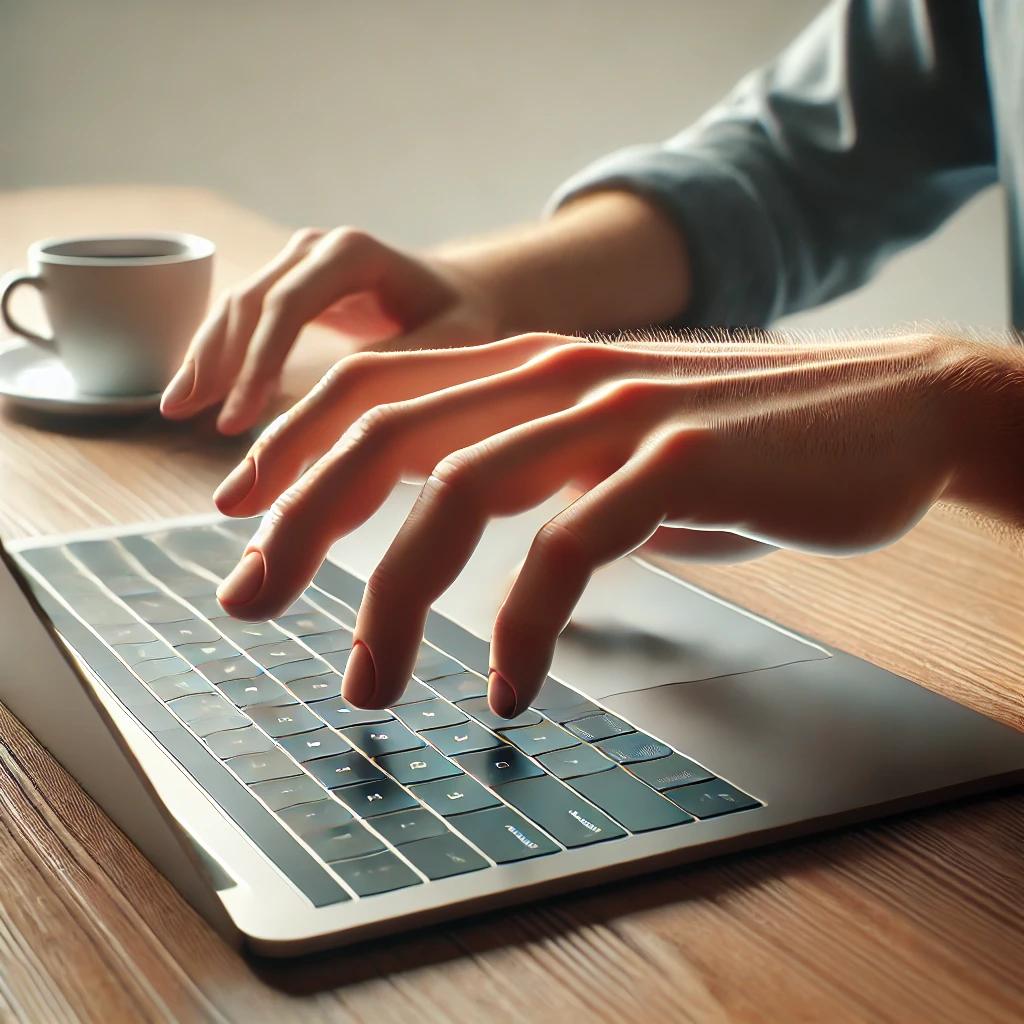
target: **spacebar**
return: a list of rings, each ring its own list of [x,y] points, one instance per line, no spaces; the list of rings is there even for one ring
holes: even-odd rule
[[[129,711],[253,842],[316,907],[347,901],[350,896],[332,877],[235,778],[112,653],[94,634],[62,608],[43,600],[43,604],[60,633]]]

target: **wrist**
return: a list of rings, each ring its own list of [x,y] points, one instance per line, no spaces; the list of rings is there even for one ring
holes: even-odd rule
[[[955,454],[954,476],[946,492],[946,497],[1024,527],[1024,350],[1018,346],[964,342],[945,370],[944,390],[951,403],[950,425]]]
[[[683,239],[668,217],[645,200],[626,192],[606,192],[578,198],[546,221],[506,231],[496,235],[442,246],[429,253],[493,319],[497,337],[536,331],[571,333],[645,326],[671,320],[683,313],[689,298],[689,265]]]

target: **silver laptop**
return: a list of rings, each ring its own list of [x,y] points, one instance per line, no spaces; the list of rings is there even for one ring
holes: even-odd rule
[[[410,928],[1024,780],[1024,735],[872,665],[794,634],[633,559],[598,572],[558,645],[552,671],[534,706],[511,722],[493,717],[486,704],[487,636],[510,577],[550,508],[492,523],[467,569],[431,612],[415,672],[401,703],[388,711],[362,711],[338,696],[363,585],[411,505],[416,488],[400,487],[373,520],[338,544],[304,595],[280,619],[256,625],[226,618],[215,599],[216,585],[238,559],[255,523],[207,517],[21,543],[3,551],[0,697],[207,920],[230,942],[265,955],[287,956]]]

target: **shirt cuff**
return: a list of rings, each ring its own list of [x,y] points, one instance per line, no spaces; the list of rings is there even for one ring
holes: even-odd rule
[[[600,159],[565,182],[548,202],[545,212],[549,215],[569,200],[590,193],[615,189],[635,192],[664,209],[681,230],[689,256],[692,276],[692,298],[686,313],[666,326],[764,327],[777,315],[785,291],[780,276],[779,246],[772,223],[753,188],[736,167],[712,156],[653,145],[630,147]]]

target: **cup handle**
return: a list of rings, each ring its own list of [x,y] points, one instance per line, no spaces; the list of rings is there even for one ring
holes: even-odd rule
[[[39,290],[42,290],[42,278],[23,271],[12,271],[0,279],[0,315],[8,329],[50,352],[57,352],[55,338],[41,335],[18,324],[12,317],[9,307],[11,297],[18,286],[29,284]]]

